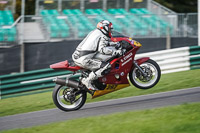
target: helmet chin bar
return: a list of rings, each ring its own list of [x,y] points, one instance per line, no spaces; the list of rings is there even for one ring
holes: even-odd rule
[[[108,33],[110,38],[112,37],[112,32],[113,28],[109,28],[109,29]]]

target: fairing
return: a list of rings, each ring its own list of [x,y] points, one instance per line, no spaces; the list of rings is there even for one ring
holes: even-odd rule
[[[132,48],[138,48],[142,46],[140,43],[134,40],[130,37],[112,37],[111,39],[113,42],[126,41],[131,45],[134,47]]]
[[[103,90],[99,90],[95,91],[92,97],[93,98],[94,98],[107,94],[121,89],[127,87],[131,85],[129,84],[117,84],[119,85],[113,84],[107,84],[106,88]]]
[[[110,62],[111,66],[111,70],[108,75],[104,76],[105,77],[100,78],[100,81],[106,84],[129,84],[127,77],[128,74],[133,66],[133,62],[136,51],[136,49],[132,49],[132,50],[128,52],[123,56],[119,58],[117,58],[113,60]],[[116,77],[119,77],[117,80]]]

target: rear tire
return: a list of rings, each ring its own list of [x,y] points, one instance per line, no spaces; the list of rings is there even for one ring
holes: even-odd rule
[[[160,79],[161,75],[161,71],[159,65],[153,60],[150,59],[145,62],[141,64],[140,65],[140,66],[143,70],[148,75],[147,77],[143,77],[142,73],[141,73],[137,67],[134,67],[129,74],[129,78],[132,84],[138,88],[141,89],[149,89],[156,85]]]
[[[72,103],[70,102],[68,94],[70,94],[70,90],[72,90],[68,87],[59,85],[56,85],[53,91],[52,97],[55,105],[60,109],[64,111],[72,111],[80,109],[85,103],[87,98],[87,92],[84,91],[79,94],[80,95],[74,96],[75,100],[74,101],[76,102]]]

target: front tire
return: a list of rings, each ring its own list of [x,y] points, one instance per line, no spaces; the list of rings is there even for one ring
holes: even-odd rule
[[[140,66],[147,75],[148,76],[144,77],[137,67],[134,67],[129,74],[129,78],[132,84],[138,88],[141,89],[147,89],[151,88],[157,84],[160,79],[161,75],[161,71],[159,65],[154,61],[150,59],[145,62],[141,64],[140,65]]]
[[[85,103],[87,98],[87,92],[83,91],[79,94],[75,96],[73,93],[73,88],[65,87],[67,86],[56,85],[53,91],[52,97],[55,105],[60,109],[64,111],[72,111],[80,109]]]

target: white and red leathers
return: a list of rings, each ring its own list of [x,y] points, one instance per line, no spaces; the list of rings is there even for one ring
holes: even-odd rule
[[[109,38],[103,34],[102,34],[100,30],[96,29],[94,30],[88,34],[88,36],[80,43],[76,49],[77,50],[73,53],[72,58],[77,65],[90,70],[93,71],[99,69],[102,63],[100,60],[97,60],[93,59],[94,55],[98,52],[102,54],[112,55],[115,51],[113,50],[113,46],[110,46],[110,42],[109,44],[110,39],[111,38]]]
[[[97,90],[92,86],[91,81],[103,76],[103,72],[109,68],[110,67],[110,63],[106,63],[96,59],[94,59],[95,54],[99,53],[109,55],[113,55],[122,54],[122,51],[120,50],[115,49],[115,47],[116,43],[112,42],[109,41],[111,36],[107,35],[112,33],[105,34],[100,28],[97,28],[89,33],[86,37],[78,46],[72,56],[72,58],[75,64],[84,68],[92,71],[87,78],[83,78],[82,81],[83,84],[86,85],[87,88],[93,90]],[[110,27],[110,23],[108,20],[109,25]],[[102,20],[105,21],[107,20]]]

